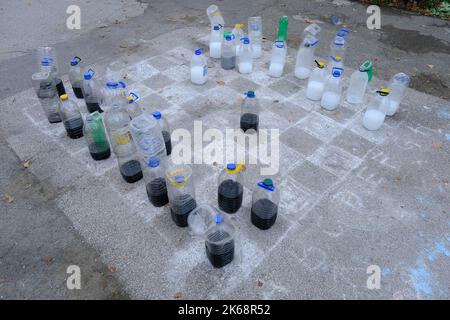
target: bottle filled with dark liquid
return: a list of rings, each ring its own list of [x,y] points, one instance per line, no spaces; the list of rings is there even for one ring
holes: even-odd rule
[[[82,70],[81,62],[81,58],[80,58],[76,56],[70,60],[70,63],[69,78],[73,91],[77,99],[83,99],[83,91],[82,91],[84,76]]]
[[[150,202],[156,207],[160,207],[165,205],[169,202],[167,188],[165,179],[164,174],[164,169],[162,168],[160,158],[154,157],[148,161],[147,166],[143,169],[145,184],[146,182],[146,191]]]
[[[259,123],[259,104],[256,98],[254,91],[248,91],[242,103],[241,107],[240,128],[245,132],[251,133],[258,131]]]
[[[171,137],[170,129],[169,124],[166,118],[162,116],[161,112],[157,111],[156,110],[153,114],[154,118],[159,121],[158,122],[161,128],[162,134],[164,141],[166,149],[166,155],[170,155],[172,150]]]
[[[225,32],[221,50],[221,65],[223,69],[228,70],[235,68],[236,64],[236,51],[235,40],[234,42],[235,37],[233,33],[229,32]]]
[[[67,94],[65,94],[60,96],[59,112],[61,120],[62,120],[67,134],[69,138],[73,139],[77,139],[83,137],[83,127],[84,125],[82,117],[77,105],[75,102],[69,99]]]
[[[97,161],[103,160],[109,158],[111,154],[110,146],[107,137],[104,125],[101,116],[98,112],[94,112],[87,115],[85,119],[84,130],[84,135],[86,139],[88,146],[89,151],[92,158]]]
[[[39,72],[32,75],[32,80],[35,91],[41,105],[48,119],[49,123],[57,123],[62,122],[58,111],[59,97],[56,89],[53,84],[53,80],[48,72]]]
[[[252,224],[262,230],[266,230],[272,227],[276,220],[278,211],[279,197],[279,193],[278,188],[276,188],[272,180],[273,179],[266,179],[256,185],[257,186],[253,192],[252,196],[251,219]]]
[[[102,102],[102,97],[101,88],[94,78],[95,71],[89,68],[84,74],[84,78],[82,90],[82,93],[85,100],[87,110],[90,113],[97,111],[101,113],[103,111],[100,106]]]
[[[233,163],[229,163],[219,176],[218,197],[218,202],[219,208],[223,211],[227,213],[234,213],[238,211],[242,204],[243,198],[242,171],[241,170],[245,167],[241,164],[237,165]]]

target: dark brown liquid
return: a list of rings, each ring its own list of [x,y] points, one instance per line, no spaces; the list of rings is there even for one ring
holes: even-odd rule
[[[224,181],[219,185],[218,192],[218,200],[219,208],[223,211],[229,213],[234,213],[238,211],[242,204],[243,196],[243,189],[242,185],[238,182],[229,179]]]
[[[120,170],[122,176],[125,181],[129,183],[133,183],[138,181],[143,178],[143,175],[139,161],[135,160],[131,160],[121,165]]]
[[[146,187],[147,194],[150,201],[155,207],[160,207],[165,205],[169,202],[165,180],[162,178],[156,178],[147,184]]]

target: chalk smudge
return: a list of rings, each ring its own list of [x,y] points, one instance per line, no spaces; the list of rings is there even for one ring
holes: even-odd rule
[[[437,242],[439,243],[436,243],[434,248],[431,251],[428,256],[428,260],[431,261],[435,261],[437,257],[441,255],[441,254],[447,257],[450,257],[450,250],[448,250],[446,246],[441,242]]]
[[[433,294],[431,274],[423,260],[419,259],[417,262],[415,267],[410,270],[410,277],[412,281],[413,287],[419,295],[430,296]]]
[[[416,197],[416,201],[421,204],[423,205],[427,205],[432,203],[433,201],[432,197],[429,196],[419,195],[417,196]]]

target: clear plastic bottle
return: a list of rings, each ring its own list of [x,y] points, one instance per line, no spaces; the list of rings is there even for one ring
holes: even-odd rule
[[[248,91],[242,103],[241,107],[240,128],[245,132],[249,131],[249,133],[253,133],[258,131],[259,123],[259,104],[256,98],[254,91]]]
[[[299,48],[297,55],[294,76],[300,79],[307,79],[312,71],[314,65],[314,61],[315,49],[319,41],[317,38],[311,35],[307,34],[304,39]]]
[[[137,117],[142,114],[143,114],[142,108],[140,106],[138,102],[140,99],[140,98],[136,93],[132,92],[130,92],[127,98],[128,102],[126,109],[130,117],[130,119],[133,119]]]
[[[176,225],[180,227],[188,227],[188,216],[197,206],[195,198],[195,189],[191,166],[185,165],[172,165],[166,172],[166,180],[167,184],[171,216]]]
[[[410,77],[404,73],[399,73],[395,75],[390,81],[387,88],[389,89],[389,108],[386,115],[390,116],[394,115],[397,111],[407,89],[410,81]]]
[[[327,75],[327,70],[324,63],[316,60],[316,68],[313,70],[309,79],[306,91],[306,97],[311,100],[316,101],[321,100],[323,93],[326,79]]]
[[[91,113],[97,111],[101,113],[103,110],[99,107],[102,103],[102,93],[101,88],[98,84],[93,78],[95,74],[95,70],[89,69],[84,73],[83,90],[83,94],[88,112]]]
[[[227,70],[235,68],[236,62],[236,51],[234,43],[234,37],[232,33],[230,32],[226,32],[228,33],[224,33],[224,40],[222,44],[221,60],[221,64],[222,68]]]
[[[249,38],[245,37],[243,38],[242,39],[242,44],[240,47],[240,51],[238,57],[238,68],[240,73],[242,74],[246,74],[251,73],[253,68],[253,64],[252,51]]]
[[[342,86],[341,79],[343,73],[343,69],[339,68],[334,68],[332,72],[331,76],[329,76],[325,84],[324,91],[321,100],[321,106],[325,109],[330,111],[336,109],[340,104],[342,93]]]
[[[262,230],[266,230],[272,227],[276,221],[278,210],[279,199],[280,197],[278,189],[275,186],[272,179],[265,179],[258,183],[252,194],[251,221],[253,225]]]
[[[234,37],[235,46],[236,50],[236,56],[239,57],[241,45],[241,41],[245,36],[243,29],[242,29],[244,25],[242,24],[235,24],[234,29],[233,27],[232,33]]]
[[[372,78],[372,62],[367,59],[359,68],[359,70],[357,70],[351,75],[347,92],[346,100],[350,103],[354,104],[358,104],[363,102],[364,97],[368,83]]]
[[[56,50],[54,47],[43,46],[37,49],[37,55],[39,68],[41,72],[48,72],[53,80],[54,85],[58,93],[58,97],[66,93],[64,85],[60,77],[59,72],[59,67]]]
[[[84,77],[80,63],[82,59],[76,56],[75,57],[71,59],[70,63],[69,78],[73,91],[77,99],[84,99],[82,91]]]
[[[225,23],[222,15],[217,5],[210,5],[207,9],[206,11],[212,27],[213,26],[217,24],[218,24],[222,26],[225,26]]]
[[[61,122],[61,119],[58,110],[59,99],[57,91],[54,85],[53,80],[49,72],[40,72],[32,74],[32,81],[36,94],[49,122],[52,123],[57,123]]]
[[[320,26],[314,23],[309,25],[303,30],[303,39],[308,35],[317,36],[321,30]]]
[[[103,160],[109,158],[111,154],[110,146],[108,140],[106,132],[101,115],[97,111],[90,114],[87,114],[85,118],[84,131],[84,135],[87,142],[89,151],[92,158],[97,161]]]
[[[67,134],[69,138],[73,139],[77,139],[83,137],[83,119],[76,103],[68,98],[68,94],[60,95],[60,102],[58,110],[61,119],[64,125]]]
[[[280,77],[282,76],[285,63],[286,60],[287,48],[286,44],[284,40],[276,40],[273,45],[272,50],[270,65],[268,74],[273,77]]]
[[[143,170],[144,178],[146,185],[146,191],[150,202],[156,207],[160,207],[165,205],[169,202],[167,188],[165,178],[164,169],[159,158],[153,157],[155,158],[150,158]]]
[[[208,78],[208,66],[206,57],[202,54],[202,50],[200,49],[196,49],[198,50],[195,50],[194,54],[191,59],[190,74],[191,72],[191,82],[198,85],[202,85],[207,82]]]
[[[170,155],[172,150],[171,137],[171,132],[169,124],[166,118],[167,117],[163,117],[160,111],[156,111],[152,113],[153,117],[157,120],[162,132],[163,139],[165,144],[166,151],[166,155],[169,156]]]
[[[219,208],[223,211],[227,213],[236,213],[240,208],[242,204],[243,198],[242,172],[243,166],[242,164],[229,163],[219,176],[218,198],[218,202]]]
[[[385,88],[381,88],[381,89],[377,91],[377,95],[371,100],[364,115],[363,120],[363,125],[366,129],[371,130],[376,130],[380,129],[384,122],[386,114],[389,108],[389,100],[388,96],[389,94],[389,90]]]
[[[328,70],[328,74],[332,72],[333,68],[337,67],[338,68],[344,68],[344,59],[346,47],[345,44],[345,38],[343,37],[336,36],[332,42],[330,46],[330,48],[329,61],[327,66]]]
[[[248,20],[248,32],[251,46],[252,50],[252,57],[255,59],[260,58],[262,55],[262,19],[259,15],[255,17],[249,17]]]
[[[209,47],[210,51],[210,56],[211,58],[220,59],[221,57],[222,44],[224,36],[223,35],[223,29],[219,24],[215,24],[217,25],[214,25],[211,31]]]

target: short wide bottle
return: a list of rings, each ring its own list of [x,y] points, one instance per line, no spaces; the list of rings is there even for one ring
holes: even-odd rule
[[[274,224],[276,220],[278,212],[279,194],[278,190],[273,183],[272,179],[266,179],[258,183],[252,194],[251,221],[253,225],[262,230],[270,229]]]

